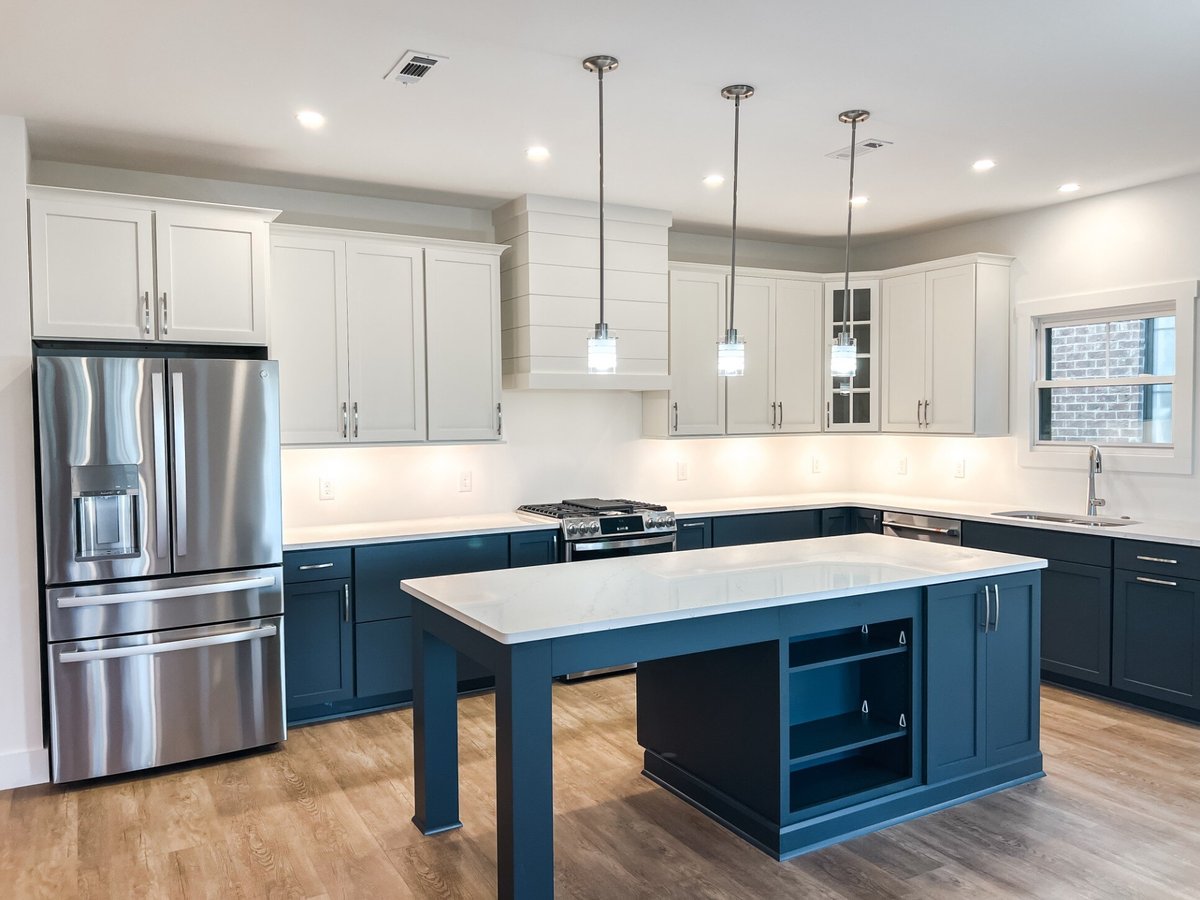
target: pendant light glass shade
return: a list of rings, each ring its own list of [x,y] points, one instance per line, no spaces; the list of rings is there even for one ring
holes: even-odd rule
[[[841,123],[851,125],[851,141],[849,161],[849,188],[847,198],[847,219],[844,286],[842,300],[842,317],[841,328],[831,349],[830,358],[830,373],[832,377],[849,379],[856,374],[858,365],[856,340],[853,336],[850,324],[852,304],[852,294],[850,288],[850,256],[854,199],[854,179],[856,148],[856,130],[859,123],[868,120],[870,113],[865,110],[848,110],[839,114],[838,118]],[[842,385],[842,393],[849,393],[849,381]]]
[[[603,80],[605,73],[615,70],[619,64],[618,58],[608,55],[596,55],[584,59],[582,65],[585,70],[596,73],[598,82],[599,137],[599,321],[595,325],[593,335],[587,339],[587,369],[589,374],[615,374],[617,366],[616,338],[609,336],[604,314],[605,292],[605,229],[604,192],[605,186],[604,171],[604,107]]]
[[[727,86],[721,90],[721,97],[734,100],[735,114],[733,175],[732,184],[731,263],[730,270],[727,327],[723,341],[718,342],[717,365],[718,375],[728,377],[743,376],[745,372],[745,342],[740,339],[734,324],[736,277],[736,245],[739,157],[740,119],[740,107],[742,100],[752,97],[755,89],[751,85],[737,84]]]

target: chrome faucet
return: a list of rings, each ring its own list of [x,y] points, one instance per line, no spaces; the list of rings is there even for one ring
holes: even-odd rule
[[[1092,444],[1089,448],[1088,481],[1087,516],[1097,516],[1097,510],[1106,505],[1106,500],[1096,497],[1096,475],[1102,473],[1103,469],[1101,449],[1098,445]]]

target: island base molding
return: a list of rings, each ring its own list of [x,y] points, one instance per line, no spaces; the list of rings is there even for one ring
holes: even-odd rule
[[[939,784],[917,787],[903,792],[781,828],[651,751],[645,751],[643,775],[768,855],[781,861],[1044,777],[1042,753]]]

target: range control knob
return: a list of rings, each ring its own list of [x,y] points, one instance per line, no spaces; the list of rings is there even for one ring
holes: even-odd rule
[[[579,531],[579,527],[575,524],[568,524],[565,529],[568,536],[572,536],[577,535]]]
[[[600,529],[600,526],[598,522],[591,522],[588,529],[590,533],[595,534],[599,533]]]

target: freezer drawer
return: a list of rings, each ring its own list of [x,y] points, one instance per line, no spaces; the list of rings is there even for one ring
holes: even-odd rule
[[[72,781],[191,760],[281,741],[286,738],[283,702],[282,617],[271,617],[217,625],[48,645],[52,777],[55,782]]]
[[[265,568],[94,585],[82,585],[47,589],[45,593],[47,641],[78,640],[203,625],[278,615],[283,612],[281,567]]]

